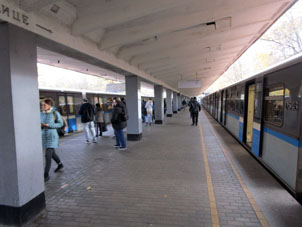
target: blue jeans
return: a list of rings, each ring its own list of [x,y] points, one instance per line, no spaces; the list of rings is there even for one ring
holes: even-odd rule
[[[152,114],[147,114],[145,117],[145,122],[146,124],[149,123],[151,124],[152,122]]]
[[[116,138],[116,145],[121,147],[124,148],[126,147],[126,144],[124,136],[123,129],[114,129],[114,133]]]
[[[85,137],[87,141],[96,140],[96,133],[94,125],[94,123],[92,120],[91,122],[83,123],[84,129]]]

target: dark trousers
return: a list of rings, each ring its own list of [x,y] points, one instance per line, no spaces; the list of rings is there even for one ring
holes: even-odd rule
[[[103,123],[97,122],[96,125],[96,136],[99,136],[97,135],[102,136],[102,129]]]
[[[44,174],[48,174],[51,166],[51,159],[52,159],[58,164],[62,163],[61,162],[60,159],[56,153],[55,154],[55,149],[53,148],[46,148],[45,157],[46,161],[45,170]]]
[[[197,125],[198,121],[198,114],[200,113],[192,113],[192,123],[193,125]]]

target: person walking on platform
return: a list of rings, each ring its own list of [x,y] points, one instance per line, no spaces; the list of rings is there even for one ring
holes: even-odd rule
[[[191,120],[192,118],[191,109],[191,105],[193,101],[193,97],[191,97],[188,103],[190,115]]]
[[[123,130],[127,125],[128,115],[128,111],[124,103],[118,98],[114,98],[113,101],[113,109],[111,121],[115,136],[116,140],[116,144],[113,146],[121,150],[126,150],[126,143]]]
[[[104,112],[99,103],[96,103],[96,107],[95,111],[96,115],[95,116],[96,132],[96,137],[100,136],[98,135],[102,136],[102,131],[104,123],[105,125],[104,116]]]
[[[94,117],[95,111],[93,106],[90,103],[89,104],[87,99],[83,99],[83,103],[84,102],[81,106],[79,111],[79,115],[81,115],[81,121],[83,124],[86,141],[87,144],[91,143],[91,141],[90,139],[92,135],[92,142],[94,143],[98,142],[96,140],[96,133],[94,125]]]
[[[184,110],[186,108],[186,104],[187,104],[185,100],[183,100],[182,103]]]
[[[41,120],[42,138],[42,145],[44,150],[45,148],[45,161],[46,159],[44,174],[44,181],[48,181],[49,179],[49,172],[51,165],[51,159],[53,159],[57,164],[58,165],[54,172],[58,172],[60,170],[64,167],[58,155],[56,154],[55,149],[57,149],[59,145],[59,137],[57,131],[57,129],[62,127],[63,125],[63,121],[61,116],[59,112],[54,110],[53,105],[54,104],[52,99],[45,99],[42,103],[42,111],[40,116]]]
[[[189,111],[190,111],[192,118],[192,125],[196,125],[197,127],[198,119],[199,112],[201,109],[201,107],[199,103],[197,102],[196,97],[194,97],[192,102],[191,102]]]
[[[152,120],[153,106],[153,102],[151,98],[146,102],[145,106],[147,113],[147,115],[145,121],[146,127],[149,124],[151,127]]]
[[[142,121],[144,124],[146,119],[147,113],[147,111],[145,107],[146,103],[145,99],[144,101],[143,99],[141,105],[142,117]]]

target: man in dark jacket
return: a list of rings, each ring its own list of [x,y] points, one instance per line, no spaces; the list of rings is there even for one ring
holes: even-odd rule
[[[116,144],[113,146],[121,150],[126,150],[126,143],[124,135],[123,130],[127,125],[128,115],[128,111],[124,103],[119,100],[121,99],[117,98],[114,98],[113,101],[113,109],[111,121],[114,131],[116,139]]]
[[[196,97],[194,97],[190,104],[190,108],[189,110],[191,114],[192,118],[192,125],[196,125],[197,127],[198,119],[199,112],[201,109],[200,104],[197,102]]]
[[[84,102],[81,106],[79,111],[79,115],[81,115],[81,122],[83,123],[84,133],[85,131],[86,142],[87,144],[91,143],[91,141],[90,139],[92,135],[92,142],[94,143],[98,142],[96,140],[96,133],[94,125],[94,117],[95,111],[93,106],[90,103],[89,104],[87,99],[83,99],[83,103]]]

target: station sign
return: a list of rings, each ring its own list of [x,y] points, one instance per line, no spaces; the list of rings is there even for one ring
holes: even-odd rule
[[[25,14],[24,13],[12,8],[12,7],[5,4],[1,4],[0,7],[0,18],[4,20],[9,21],[13,20],[18,23],[20,23],[27,26],[29,25],[29,16]]]
[[[201,86],[201,84],[200,80],[179,80],[178,83],[178,88],[200,88]]]

